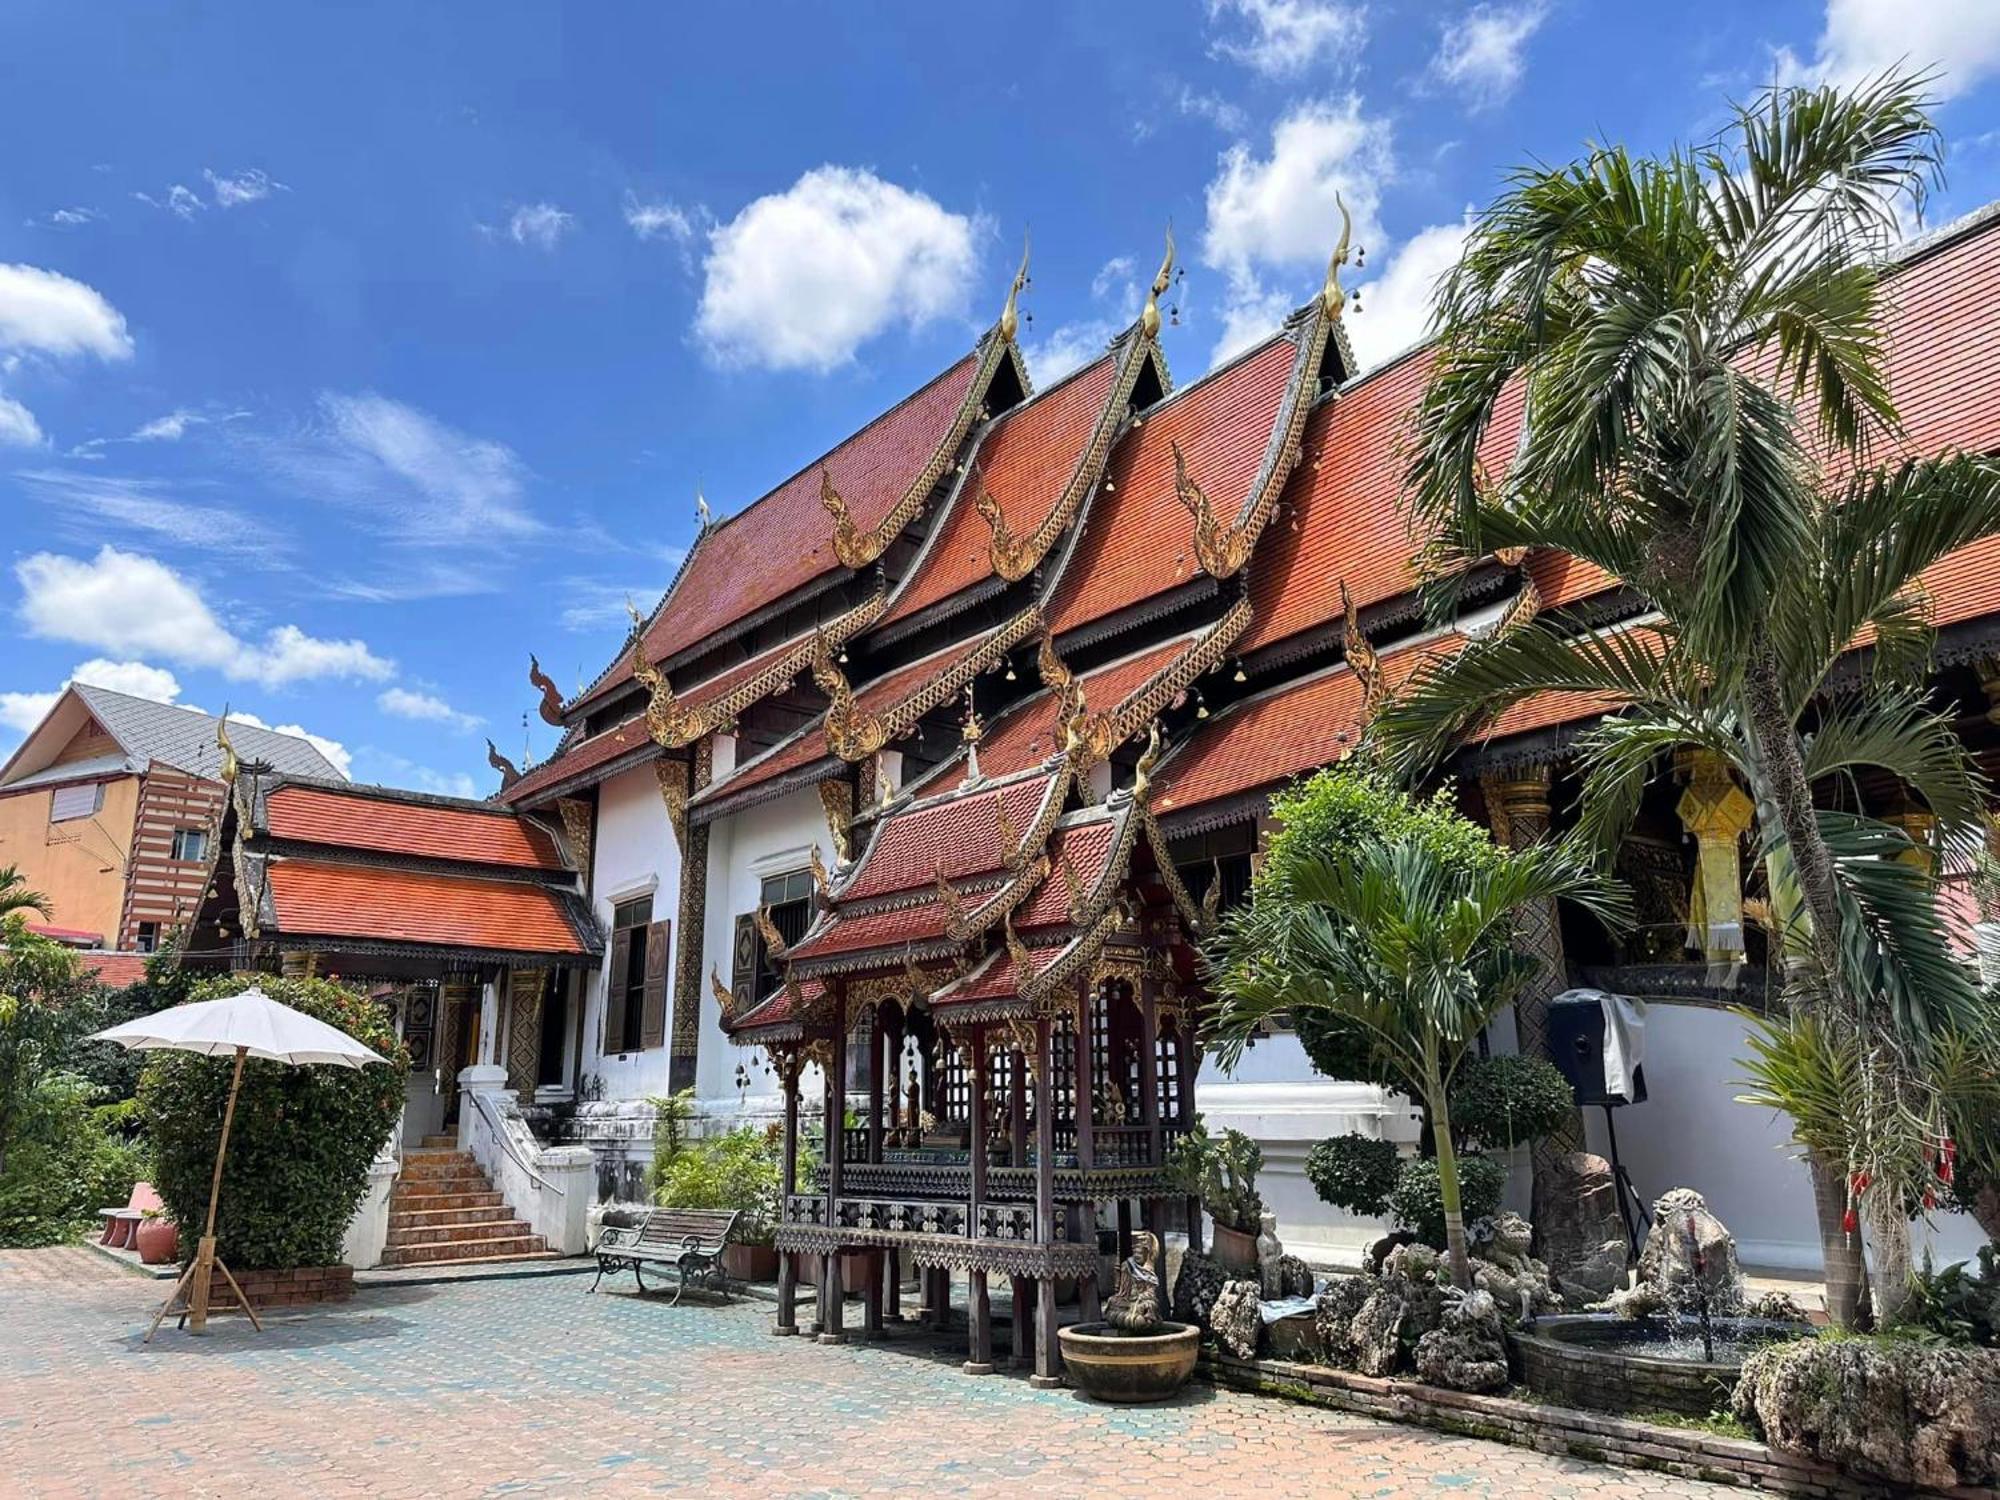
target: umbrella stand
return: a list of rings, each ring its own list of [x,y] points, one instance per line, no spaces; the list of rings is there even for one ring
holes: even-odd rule
[[[212,1272],[219,1269],[255,1330],[261,1332],[261,1323],[228,1267],[215,1255],[215,1222],[224,1161],[248,1048],[239,1044],[235,1050],[235,1062],[212,1177],[206,1224],[195,1256],[160,1309],[141,1342],[149,1342],[163,1319],[185,1298],[180,1317],[194,1334],[205,1334],[211,1294]]]

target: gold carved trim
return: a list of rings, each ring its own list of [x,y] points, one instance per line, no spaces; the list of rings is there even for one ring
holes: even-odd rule
[[[687,841],[687,810],[689,799],[689,766],[683,761],[662,759],[653,762],[661,796],[678,850],[685,855]]]
[[[830,779],[816,782],[816,789],[828,827],[837,865],[845,866],[852,858],[850,830],[853,813],[853,789],[846,780]]]
[[[904,698],[875,713],[862,710],[844,674],[839,669],[830,650],[820,649],[812,660],[814,680],[830,701],[822,727],[829,749],[850,763],[868,759],[915,725],[926,714],[958,695],[983,671],[1042,627],[1039,607],[1032,604],[992,632],[972,650],[947,669],[930,678]]]
[[[587,880],[591,872],[592,832],[591,803],[585,798],[562,797],[557,799],[556,806],[577,872]]]

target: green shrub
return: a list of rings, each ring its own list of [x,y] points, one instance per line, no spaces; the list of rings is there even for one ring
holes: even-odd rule
[[[92,1085],[80,1076],[60,1074],[43,1080],[21,1110],[12,1146],[0,1177],[0,1246],[44,1246],[75,1238],[94,1224],[99,1208],[128,1202],[133,1185],[145,1172],[142,1149],[117,1137],[105,1128],[105,1111],[91,1107]]]
[[[713,1137],[683,1142],[659,1171],[654,1200],[663,1207],[690,1209],[734,1209],[743,1213],[733,1237],[747,1244],[771,1244],[779,1217],[782,1163],[782,1135],[776,1130],[745,1126]]]
[[[1903,1313],[1909,1326],[1944,1344],[2000,1348],[2000,1265],[1996,1265],[1996,1247],[1990,1244],[1979,1248],[1976,1267],[1963,1261],[1936,1269],[1927,1253],[1922,1270],[1912,1277],[1912,1296]]]
[[[1261,1168],[1261,1148],[1254,1139],[1234,1129],[1226,1129],[1220,1138],[1211,1137],[1198,1116],[1191,1129],[1175,1143],[1166,1165],[1169,1178],[1183,1192],[1197,1196],[1217,1224],[1250,1235],[1260,1232],[1263,1203],[1254,1183]]]
[[[252,1058],[246,1062],[225,1165],[217,1224],[218,1254],[238,1269],[310,1266],[337,1262],[345,1229],[366,1191],[368,1166],[399,1120],[405,1100],[409,1056],[383,1010],[359,992],[325,980],[236,975],[199,987],[194,998],[215,998],[259,984],[273,998],[344,1031],[388,1060],[389,1067],[288,1066]],[[164,1051],[151,1054],[138,1094],[154,1157],[154,1183],[170,1213],[192,1241],[204,1222],[233,1059]]]
[[[1388,1199],[1399,1178],[1400,1154],[1394,1142],[1351,1133],[1320,1140],[1308,1153],[1303,1171],[1324,1202],[1364,1217],[1379,1217],[1387,1212]]]
[[[1437,1161],[1433,1158],[1417,1158],[1403,1163],[1387,1206],[1394,1221],[1417,1235],[1427,1244],[1440,1249],[1446,1246],[1444,1211],[1440,1192]],[[1476,1153],[1458,1157],[1462,1220],[1466,1223],[1495,1214],[1500,1207],[1506,1182],[1506,1170],[1499,1162]]]
[[[1449,1090],[1449,1109],[1454,1129],[1465,1141],[1496,1150],[1539,1139],[1559,1127],[1576,1108],[1574,1090],[1555,1065],[1542,1058],[1496,1055],[1482,1058],[1469,1058],[1459,1067]]]

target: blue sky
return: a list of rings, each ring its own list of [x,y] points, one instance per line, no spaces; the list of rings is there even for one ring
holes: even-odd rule
[[[308,730],[335,743],[358,778],[458,792],[489,791],[483,735],[516,759],[551,748],[523,674],[531,648],[565,687],[594,676],[622,637],[626,596],[650,608],[693,535],[695,487],[730,514],[963,352],[996,312],[1025,231],[1033,230],[1030,365],[1043,383],[1130,318],[1171,219],[1187,275],[1166,347],[1178,376],[1189,378],[1311,293],[1337,229],[1333,192],[1345,194],[1368,252],[1355,340],[1368,360],[1413,341],[1465,214],[1523,159],[1566,159],[1591,138],[1653,148],[1714,130],[1722,103],[1772,78],[1851,77],[1905,58],[1941,62],[1950,176],[1932,223],[2000,196],[2000,7],[1987,0],[1816,0],[1770,4],[1257,0],[1053,7],[870,6],[68,4],[18,0],[0,16],[0,138],[12,143],[0,179],[1,750],[71,675]]]

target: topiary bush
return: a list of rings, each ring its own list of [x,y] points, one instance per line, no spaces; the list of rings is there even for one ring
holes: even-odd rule
[[[1305,1162],[1304,1172],[1322,1201],[1364,1217],[1377,1218],[1387,1213],[1388,1200],[1398,1181],[1401,1166],[1399,1148],[1391,1141],[1351,1133],[1326,1138],[1310,1149]]]
[[[1439,1249],[1446,1247],[1445,1221],[1436,1158],[1419,1158],[1404,1162],[1386,1204],[1394,1221],[1418,1235],[1426,1244]],[[1506,1169],[1492,1158],[1469,1153],[1458,1158],[1462,1221],[1468,1223],[1495,1214],[1501,1205],[1506,1181]]]
[[[1574,1090],[1555,1065],[1541,1058],[1496,1055],[1466,1060],[1459,1068],[1449,1090],[1449,1109],[1454,1130],[1465,1142],[1497,1150],[1537,1140],[1559,1127],[1576,1108]]]
[[[409,1057],[383,1009],[358,991],[324,980],[238,975],[197,987],[192,999],[211,999],[259,985],[276,1000],[340,1029],[388,1060],[388,1067],[289,1066],[253,1058],[246,1062],[223,1174],[217,1229],[219,1255],[237,1269],[282,1269],[336,1263],[346,1227],[366,1192],[368,1166],[395,1127],[404,1107]],[[203,1223],[234,1059],[164,1051],[152,1053],[140,1083],[140,1109],[152,1147],[154,1185],[191,1246]]]

